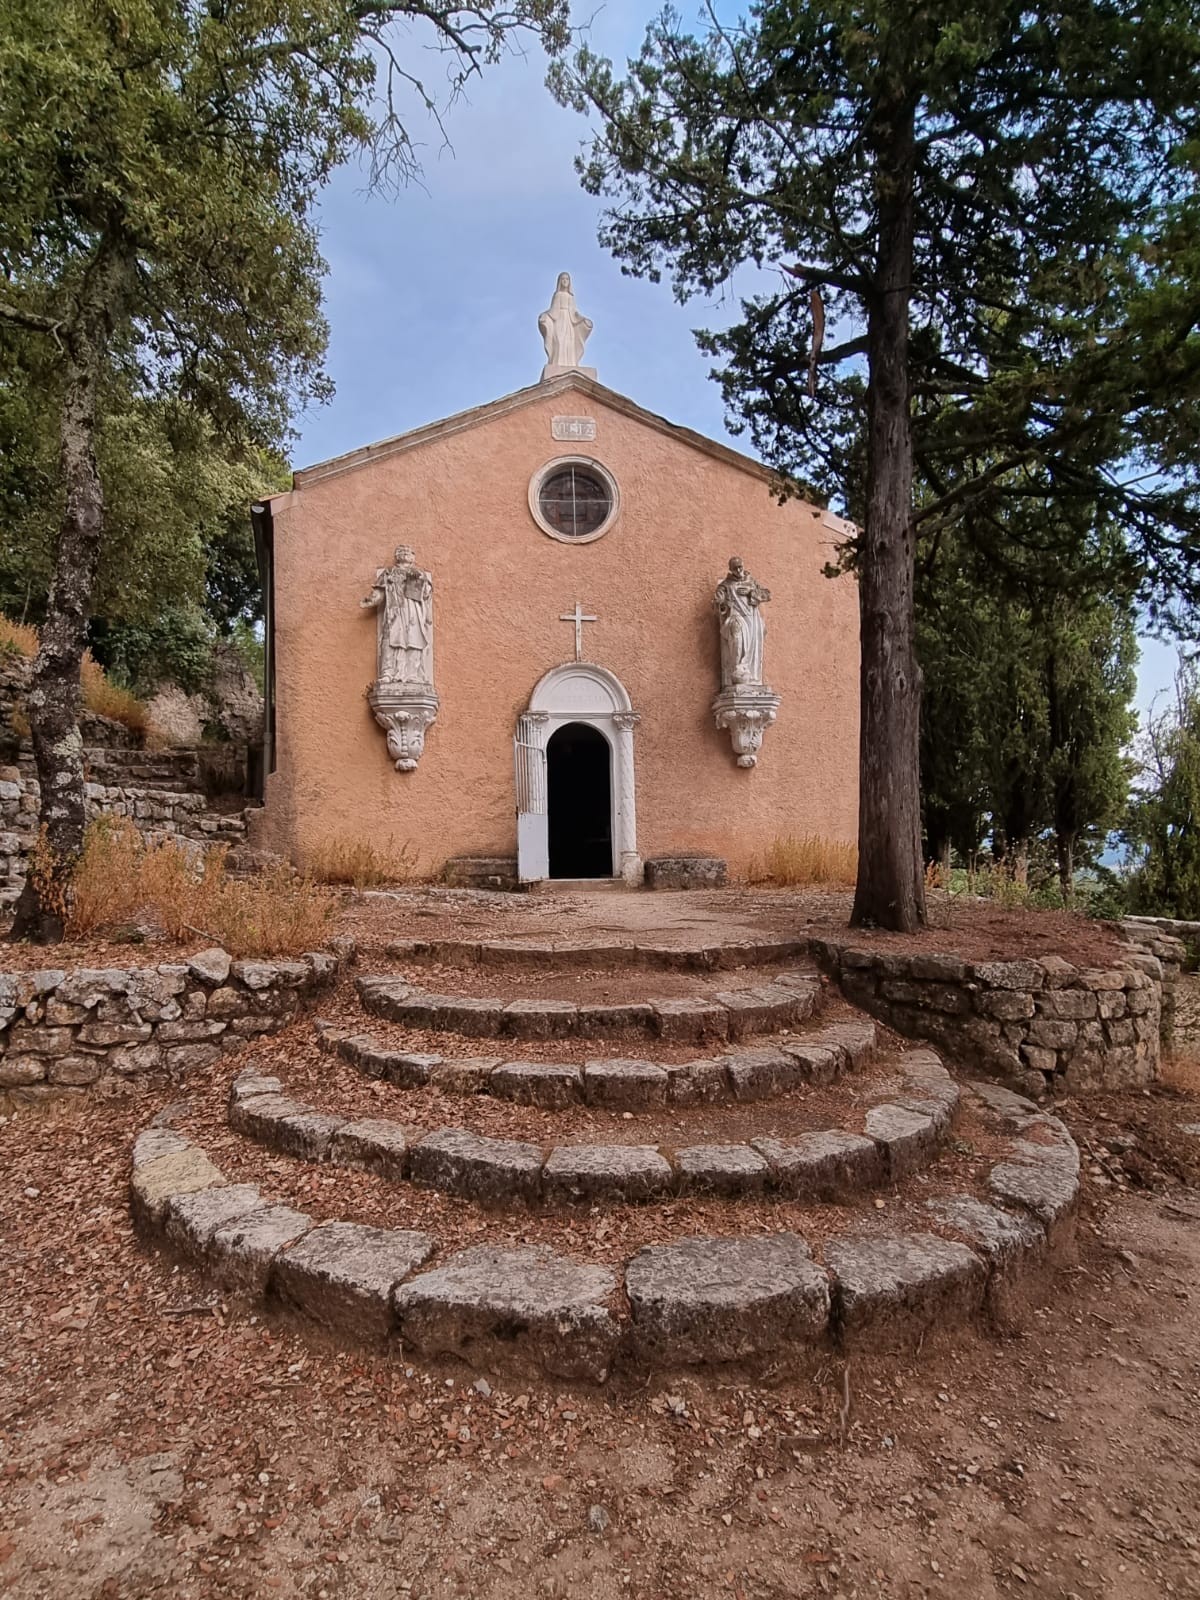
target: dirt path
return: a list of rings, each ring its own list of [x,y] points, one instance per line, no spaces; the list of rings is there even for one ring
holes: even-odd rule
[[[195,1278],[142,1254],[129,1233],[124,1194],[129,1136],[156,1104],[142,1096],[58,1125],[23,1113],[0,1128],[0,1486],[0,1594],[130,1600],[144,1596],[493,1597],[741,1595],[744,1600],[820,1595],[987,1600],[995,1595],[1153,1597],[1200,1594],[1197,1486],[1200,1482],[1200,1194],[1175,1187],[1153,1198],[1092,1192],[1107,1211],[1082,1223],[1080,1265],[1059,1275],[1054,1296],[1019,1339],[927,1347],[916,1360],[859,1362],[850,1376],[850,1425],[841,1443],[842,1369],[748,1386],[730,1373],[652,1382],[640,1392],[550,1389],[314,1349],[287,1330],[211,1304]]]

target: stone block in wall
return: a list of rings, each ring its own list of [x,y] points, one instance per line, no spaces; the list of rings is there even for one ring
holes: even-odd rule
[[[1058,1069],[1058,1055],[1056,1051],[1045,1047],[1029,1044],[1023,1044],[1020,1049],[1020,1056],[1031,1069],[1049,1076]]]
[[[219,1045],[208,1043],[193,1043],[167,1047],[163,1052],[165,1064],[169,1072],[176,1074],[199,1071],[212,1065],[220,1059],[222,1053]]]
[[[22,1056],[10,1053],[0,1058],[0,1089],[22,1087],[44,1081],[47,1074],[48,1057]]]
[[[215,1039],[226,1031],[227,1022],[216,1019],[202,1019],[198,1020],[183,1020],[159,1024],[155,1034],[156,1038],[163,1044],[174,1043],[191,1043]]]
[[[62,1027],[48,1027],[27,1023],[18,1023],[13,1026],[8,1036],[8,1049],[15,1054],[27,1054],[51,1057],[68,1054],[72,1047],[73,1037],[71,1029]]]
[[[1074,1022],[1053,1020],[1044,1018],[1036,1018],[1029,1023],[1028,1034],[1030,1041],[1036,1044],[1055,1049],[1067,1049],[1074,1045],[1078,1035],[1078,1027]]]
[[[1033,994],[1013,989],[983,990],[975,996],[975,1008],[982,1015],[994,1018],[998,1021],[1015,1021],[1032,1017],[1035,1009]]]
[[[47,1075],[48,1081],[53,1084],[76,1087],[86,1086],[97,1082],[104,1072],[106,1067],[104,1056],[96,1055],[70,1055],[50,1060]]]
[[[1096,1017],[1098,1012],[1097,993],[1087,990],[1064,988],[1039,995],[1037,1005],[1038,1014],[1052,1019],[1081,1021]]]
[[[253,1003],[250,995],[232,987],[220,987],[208,996],[207,1009],[208,1016],[227,1020],[244,1016],[250,1010]]]
[[[157,1070],[163,1065],[163,1049],[158,1043],[151,1041],[146,1043],[115,1048],[109,1051],[107,1058],[110,1069],[123,1077],[130,1077]]]
[[[1128,1008],[1127,996],[1123,990],[1109,990],[1096,993],[1097,1013],[1100,1018],[1105,1020],[1119,1018],[1125,1015]]]
[[[1025,959],[1011,961],[999,961],[973,964],[971,970],[974,977],[978,982],[991,989],[1036,991],[1044,987],[1046,974],[1040,961]]]
[[[912,978],[921,981],[932,981],[958,985],[967,981],[967,962],[956,956],[939,953],[924,955],[914,955],[908,959],[908,970]]]
[[[78,1040],[81,1044],[104,1047],[120,1044],[143,1042],[151,1038],[154,1029],[150,1023],[89,1023],[79,1029]]]

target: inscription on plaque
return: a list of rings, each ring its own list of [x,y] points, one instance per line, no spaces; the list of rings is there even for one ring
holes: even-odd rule
[[[558,441],[578,442],[596,440],[596,422],[594,418],[573,416],[553,416],[552,421],[552,438]]]

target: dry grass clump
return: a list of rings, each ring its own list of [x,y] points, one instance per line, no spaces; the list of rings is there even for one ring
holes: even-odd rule
[[[327,935],[337,904],[308,877],[295,874],[286,864],[249,879],[234,879],[227,872],[227,846],[205,848],[175,839],[147,842],[128,819],[102,816],[89,826],[82,855],[72,879],[67,933],[73,938],[120,930],[140,921],[150,921],[176,942],[188,942],[200,935],[237,957],[297,954],[316,947]]]
[[[81,667],[82,696],[85,707],[92,712],[119,722],[136,732],[144,732],[147,721],[146,707],[135,695],[111,682],[104,670],[93,658],[90,652],[85,652]],[[35,627],[0,616],[0,653],[15,654],[31,660],[36,654],[40,642]],[[13,721],[21,737],[29,736],[27,720],[21,712]]]
[[[411,880],[415,875],[417,858],[408,841],[398,846],[390,836],[385,847],[380,847],[368,840],[343,837],[327,840],[309,854],[309,870],[316,881],[327,884],[350,885],[358,889]]]
[[[30,659],[35,655],[38,647],[38,635],[36,629],[29,625],[21,624],[0,614],[0,653],[14,654]]]
[[[827,839],[821,836],[806,834],[799,837],[792,835],[775,839],[762,859],[754,858],[748,874],[752,883],[772,883],[784,886],[811,886],[820,885],[853,886],[857,876],[858,853],[856,845]]]
[[[1183,1094],[1200,1099],[1200,1056],[1190,1053],[1165,1055],[1160,1064],[1159,1078],[1162,1084]]]

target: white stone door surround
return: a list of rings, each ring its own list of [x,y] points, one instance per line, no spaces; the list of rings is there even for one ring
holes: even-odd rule
[[[639,718],[622,683],[609,670],[589,662],[573,661],[551,669],[535,686],[527,709],[519,716],[514,744],[518,835],[518,875],[521,881],[536,882],[549,876],[549,829],[547,771],[547,745],[554,732],[570,723],[582,723],[595,729],[607,740],[611,751],[613,874],[631,884],[641,883],[642,865],[637,852],[633,732]]]

